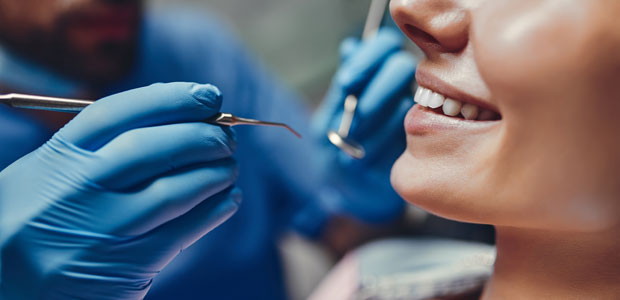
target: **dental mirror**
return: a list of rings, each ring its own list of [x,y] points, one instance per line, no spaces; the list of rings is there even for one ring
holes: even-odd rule
[[[353,95],[348,95],[345,100],[344,111],[339,129],[337,132],[330,129],[327,133],[329,141],[344,152],[356,159],[362,159],[365,155],[365,149],[359,144],[348,137],[350,129],[358,102],[357,96]],[[384,16],[387,4],[387,0],[372,0],[362,36],[363,41],[375,35],[379,29]]]

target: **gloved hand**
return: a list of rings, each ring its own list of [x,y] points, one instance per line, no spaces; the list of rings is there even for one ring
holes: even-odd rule
[[[240,193],[232,188],[237,176],[237,169],[231,157],[235,147],[234,137],[230,129],[199,122],[218,112],[222,103],[219,91],[214,86],[185,83],[159,84],[122,93],[105,98],[88,107],[43,146],[14,163],[0,173],[0,228],[1,266],[0,299],[141,299],[146,295],[153,278],[179,253],[233,214],[240,204]]]
[[[313,131],[323,145],[324,151],[321,163],[326,181],[322,193],[320,206],[331,214],[342,214],[352,216],[369,223],[385,222],[393,219],[401,213],[404,206],[403,200],[395,193],[390,184],[390,172],[392,164],[404,150],[406,141],[403,126],[404,117],[413,104],[411,87],[414,79],[416,61],[412,55],[402,50],[403,40],[400,33],[393,29],[385,28],[380,30],[375,37],[363,42],[350,38],[341,43],[341,66],[334,78],[330,89],[322,105],[317,112],[313,121]],[[349,136],[365,148],[366,156],[360,160],[355,160],[331,144],[326,136],[326,131],[338,129],[344,108],[344,101],[348,94],[357,95],[359,100]]]

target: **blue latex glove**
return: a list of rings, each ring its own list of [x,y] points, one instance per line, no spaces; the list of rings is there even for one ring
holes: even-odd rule
[[[389,27],[380,30],[376,36],[366,41],[349,38],[341,43],[341,66],[333,80],[331,88],[313,120],[313,131],[320,139],[325,151],[322,163],[326,180],[321,197],[321,208],[331,214],[342,214],[349,215],[370,223],[386,222],[392,220],[402,212],[405,202],[392,190],[389,177],[392,164],[404,150],[406,141],[403,126],[404,117],[413,104],[411,88],[414,78],[416,62],[412,55],[402,50],[403,38],[399,32]],[[348,94],[356,94],[359,100],[356,112],[349,136],[359,143],[365,148],[366,156],[360,160],[353,159],[331,144],[326,137],[326,131],[338,129],[344,108],[344,100]]]
[[[146,295],[153,278],[179,253],[233,214],[240,204],[240,193],[232,188],[237,175],[236,165],[231,157],[236,144],[230,129],[199,122],[219,111],[221,104],[220,92],[214,86],[185,83],[161,84],[133,90],[105,98],[88,107],[43,146],[14,163],[0,173],[0,243],[2,254],[0,293],[2,299],[141,299]]]

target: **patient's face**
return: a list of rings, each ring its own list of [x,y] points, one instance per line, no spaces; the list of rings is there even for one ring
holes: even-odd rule
[[[402,30],[423,49],[427,57],[419,66],[417,77],[420,85],[465,103],[475,104],[479,109],[478,120],[464,120],[463,115],[474,118],[476,108],[468,105],[464,112],[452,118],[442,113],[444,107],[433,110],[418,106],[413,108],[405,121],[408,143],[407,149],[396,163],[392,172],[392,184],[406,200],[441,215],[465,221],[544,229],[596,231],[617,226],[620,200],[620,63],[620,0],[391,0],[391,13]],[[458,103],[450,101],[445,109],[451,114],[458,110]],[[437,101],[424,93],[417,99]]]
[[[104,81],[113,80],[124,74],[132,62],[136,43],[138,26],[141,15],[141,0],[0,0],[0,39],[2,43],[9,46],[21,54],[44,63],[71,76],[91,81]]]

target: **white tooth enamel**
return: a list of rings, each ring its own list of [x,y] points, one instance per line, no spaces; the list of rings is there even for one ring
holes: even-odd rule
[[[415,93],[414,100],[417,104],[421,103],[421,97],[423,90],[423,88],[422,87],[418,87]]]
[[[495,113],[492,111],[484,109],[479,114],[477,118],[477,120],[483,121],[487,121],[495,119]]]
[[[445,115],[452,116],[456,116],[461,112],[462,104],[460,101],[453,100],[453,99],[448,98],[444,101],[442,109]]]
[[[472,104],[467,103],[463,105],[461,109],[461,113],[465,119],[470,120],[474,120],[477,118],[479,110],[477,106]]]
[[[437,93],[433,92],[430,97],[428,102],[428,106],[431,108],[435,109],[442,106],[444,103],[445,97]]]
[[[446,97],[429,89],[418,86],[414,98],[415,102],[424,107],[428,107],[434,109],[441,107],[444,114],[448,116],[454,117],[459,115],[459,112],[466,120],[478,120],[483,121],[495,119],[497,114],[491,110],[481,109],[477,106],[473,104],[465,103],[452,99]]]
[[[420,102],[418,102],[421,106],[428,107],[428,105],[430,98],[432,95],[432,91],[428,90],[430,89],[422,88],[422,91],[420,97]]]

